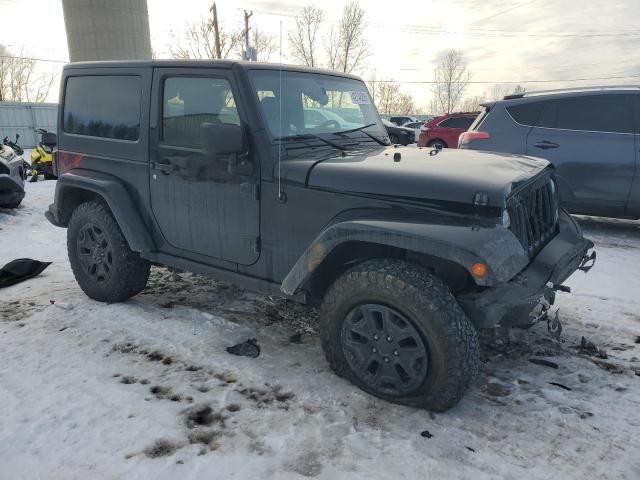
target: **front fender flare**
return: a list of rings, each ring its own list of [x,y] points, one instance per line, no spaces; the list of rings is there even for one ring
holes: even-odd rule
[[[70,217],[70,213],[65,213],[68,202],[69,192],[83,190],[97,194],[107,203],[132,251],[143,252],[155,251],[154,243],[148,232],[135,202],[122,183],[117,177],[107,174],[79,169],[75,169],[60,176],[57,183],[53,207],[55,219],[59,225],[66,226]]]
[[[307,281],[315,270],[335,247],[345,242],[363,242],[401,248],[405,250],[432,256],[457,263],[468,271],[475,262],[485,262],[489,268],[488,275],[481,278],[473,277],[478,285],[490,286],[505,282],[511,279],[529,263],[527,254],[517,239],[509,230],[497,225],[419,223],[388,220],[358,220],[336,223],[323,230],[299,259],[282,282],[281,289],[286,295],[294,295]]]

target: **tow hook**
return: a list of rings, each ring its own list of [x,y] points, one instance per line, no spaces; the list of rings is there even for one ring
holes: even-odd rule
[[[596,250],[592,251],[590,255],[585,255],[582,260],[581,264],[578,266],[578,270],[580,270],[586,273],[595,265],[596,257]],[[591,262],[590,264],[588,263]]]

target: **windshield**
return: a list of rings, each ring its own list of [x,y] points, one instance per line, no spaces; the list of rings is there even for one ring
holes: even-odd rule
[[[293,136],[307,135],[330,134],[350,130],[365,129],[367,133],[384,137],[385,133],[374,105],[364,83],[359,80],[325,74],[270,70],[253,70],[249,73],[263,116],[271,135],[274,139]]]

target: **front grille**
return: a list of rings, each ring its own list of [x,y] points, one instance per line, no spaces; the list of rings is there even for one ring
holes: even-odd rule
[[[530,258],[535,256],[557,232],[557,228],[559,201],[557,188],[551,176],[547,174],[517,189],[507,200],[507,208],[510,218],[510,229],[528,253]]]

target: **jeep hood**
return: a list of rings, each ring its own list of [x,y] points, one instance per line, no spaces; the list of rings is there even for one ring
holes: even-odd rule
[[[308,174],[307,187],[358,194],[393,197],[399,199],[462,203],[471,205],[477,193],[487,193],[489,206],[504,207],[505,199],[516,185],[533,177],[550,164],[546,160],[516,155],[465,150],[445,149],[431,156],[429,148],[421,149],[410,147],[395,148],[387,147],[372,153],[332,157],[315,163]],[[393,159],[399,154],[399,162]]]

